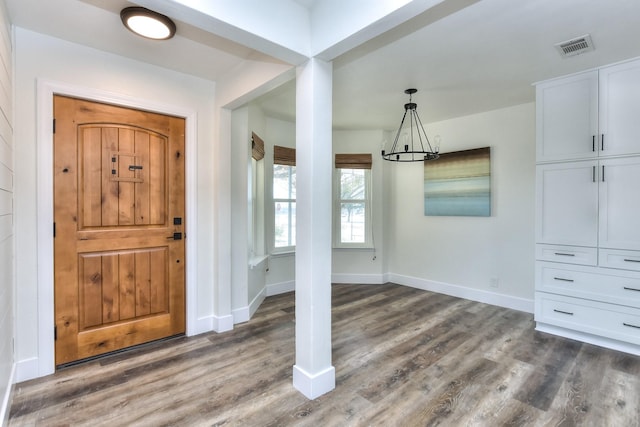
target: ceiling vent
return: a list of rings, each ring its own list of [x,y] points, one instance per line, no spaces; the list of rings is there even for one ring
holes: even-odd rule
[[[555,45],[562,57],[569,57],[581,54],[589,51],[593,51],[594,47],[590,35],[586,35],[556,44]]]

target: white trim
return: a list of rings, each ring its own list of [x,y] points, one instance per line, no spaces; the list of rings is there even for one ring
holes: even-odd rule
[[[341,199],[341,170],[350,168],[334,168],[333,179],[333,195],[332,199],[333,223],[332,249],[339,249],[337,250],[347,249],[374,250],[373,239],[373,232],[372,211],[373,207],[372,198],[372,183],[373,181],[371,169],[359,169],[365,171],[365,195],[364,199]],[[365,206],[365,241],[356,243],[341,242],[341,207],[343,200],[350,202],[364,202]]]
[[[250,269],[254,269],[265,261],[267,261],[267,269],[268,267],[268,261],[269,255],[264,254],[266,255],[256,255],[250,258],[249,261],[249,267]]]
[[[16,364],[14,363],[11,370],[8,380],[7,384],[4,385],[5,392],[0,407],[0,425],[8,425],[10,409],[11,397],[12,393],[13,385],[15,381],[16,369]]]
[[[213,331],[219,333],[229,331],[233,329],[233,315],[221,316],[210,315],[197,319],[193,328],[193,335]]]
[[[265,299],[266,297],[266,287],[264,287],[254,298],[249,305],[249,318],[251,318],[255,313]]]
[[[293,386],[304,395],[308,398],[312,400],[334,389],[335,387],[335,368],[331,366],[318,373],[313,375],[308,373],[297,365],[293,365]]]
[[[233,329],[233,315],[227,315],[225,316],[211,316],[214,322],[212,330],[218,333],[229,331]]]
[[[201,331],[198,324],[196,300],[197,292],[196,262],[197,256],[197,225],[196,221],[197,201],[196,195],[197,157],[197,114],[195,110],[155,102],[98,89],[76,86],[68,83],[38,79],[37,88],[37,221],[38,333],[37,375],[30,366],[31,359],[28,364],[18,363],[18,381],[51,374],[55,371],[53,327],[54,323],[53,256],[53,238],[52,234],[53,214],[53,188],[51,184],[53,173],[53,136],[51,129],[53,118],[53,94],[64,95],[133,108],[156,112],[185,118],[186,206],[186,223],[188,227],[186,243],[186,334],[192,335]]]
[[[434,281],[392,273],[388,273],[388,280],[387,281],[398,284],[457,297],[521,311],[529,313],[534,313],[534,301],[529,299],[521,298],[463,286]]]
[[[602,347],[624,352],[639,356],[640,356],[640,346],[591,334],[564,328],[540,322],[536,322],[536,330],[538,331],[584,342]]]
[[[286,282],[282,282],[268,285],[267,284],[265,288],[266,292],[266,296],[272,296],[281,294],[289,292],[295,291],[295,281],[288,281]]]
[[[232,310],[233,322],[235,324],[246,322],[250,320],[266,297],[266,286],[255,296],[248,306],[242,307]]]
[[[250,317],[250,311],[249,306],[246,306],[235,309],[232,310],[231,315],[233,319],[233,324],[243,323],[249,321]]]
[[[384,279],[384,275],[380,274],[332,274],[331,278],[331,282],[337,284],[381,284],[385,283]]]
[[[33,357],[28,359],[24,359],[16,362],[16,381],[20,382],[38,377],[45,376],[40,374],[40,366],[38,357]]]

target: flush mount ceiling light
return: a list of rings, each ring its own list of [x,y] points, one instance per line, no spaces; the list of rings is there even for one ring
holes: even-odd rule
[[[431,160],[435,160],[439,158],[439,153],[440,137],[435,135],[433,148],[428,138],[417,112],[417,104],[412,102],[412,95],[417,92],[417,89],[406,89],[404,92],[409,95],[409,102],[404,105],[405,111],[401,122],[390,151],[386,151],[384,145],[381,152],[383,159],[390,161],[405,162],[414,162]],[[409,112],[408,130],[403,131],[407,114]],[[402,136],[402,142],[398,143]]]
[[[164,40],[172,38],[177,30],[175,24],[171,19],[166,16],[142,7],[127,7],[121,11],[120,16],[125,27],[136,34],[146,38],[157,40]]]

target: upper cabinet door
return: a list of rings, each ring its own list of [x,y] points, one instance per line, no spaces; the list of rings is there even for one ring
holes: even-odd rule
[[[640,61],[636,60],[613,66],[602,68],[600,72],[600,130],[601,134],[600,147],[600,156],[608,156],[640,153]]]
[[[597,157],[598,123],[598,74],[596,70],[568,77],[542,83],[536,86],[537,130],[537,162],[593,158]]]

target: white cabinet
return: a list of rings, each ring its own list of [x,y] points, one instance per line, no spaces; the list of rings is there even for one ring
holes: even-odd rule
[[[640,121],[638,117],[640,110],[640,61],[634,61],[604,68],[599,71],[600,104],[599,113],[599,127],[601,136],[600,147],[601,155],[610,156],[628,154],[640,154]]]
[[[539,83],[536,88],[537,116],[536,219],[536,278],[535,315],[537,329],[626,351],[640,355],[640,59],[552,81]]]
[[[536,100],[537,120],[536,124],[537,146],[537,161],[546,161],[588,158],[596,156],[598,128],[598,71],[592,71],[558,80],[541,83],[536,86]]]
[[[598,239],[598,175],[597,161],[582,161],[539,165],[536,171],[537,199],[536,231],[537,243],[584,246],[596,247]]]
[[[640,156],[609,159],[600,161],[599,196],[600,200],[599,243],[600,248],[623,249],[640,251]],[[636,143],[640,147],[640,140]]]
[[[537,162],[573,160],[632,154],[640,154],[640,121],[637,116],[640,109],[640,59],[571,76],[536,84],[536,108],[537,120],[536,124]]]

